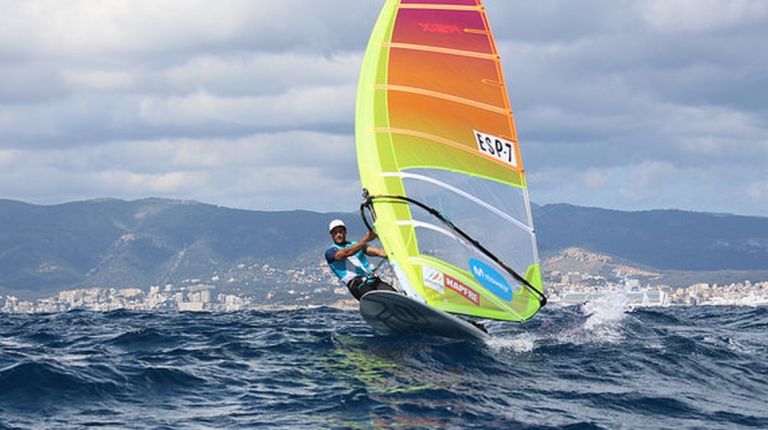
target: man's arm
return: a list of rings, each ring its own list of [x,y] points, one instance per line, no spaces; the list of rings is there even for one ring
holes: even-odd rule
[[[371,241],[376,238],[376,234],[370,231],[366,233],[366,234],[361,241],[352,246],[348,248],[338,250],[335,255],[335,260],[340,260],[348,257],[355,254],[365,247],[366,247],[367,243]]]
[[[387,255],[384,249],[376,247],[368,246],[366,250],[365,251],[366,255],[380,257],[385,258],[388,256]]]

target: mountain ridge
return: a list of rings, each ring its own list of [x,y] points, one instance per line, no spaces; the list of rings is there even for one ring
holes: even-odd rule
[[[334,280],[325,271],[321,255],[329,240],[325,230],[330,219],[341,218],[349,225],[351,239],[363,234],[364,228],[358,214],[340,212],[322,213],[299,209],[290,211],[257,211],[229,208],[188,200],[148,198],[129,201],[108,198],[48,205],[36,205],[14,200],[0,200],[0,293],[36,298],[65,289],[89,287],[139,288],[194,279],[223,279],[220,288],[249,292],[297,282],[294,275],[284,282],[278,274],[296,269],[304,271],[308,287],[334,285]],[[768,271],[768,218],[671,210],[667,209],[631,212],[562,204],[550,204],[532,208],[542,258],[573,247],[600,253],[651,271]]]

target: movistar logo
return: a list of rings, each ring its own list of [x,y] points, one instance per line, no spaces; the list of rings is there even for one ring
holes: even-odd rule
[[[504,300],[511,301],[513,297],[512,290],[508,282],[502,275],[485,263],[476,259],[471,259],[469,262],[471,271],[474,277],[487,289],[495,295]]]

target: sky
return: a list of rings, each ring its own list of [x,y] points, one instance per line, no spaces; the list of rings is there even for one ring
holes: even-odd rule
[[[109,197],[129,200],[150,197],[192,200],[229,207],[262,210],[355,211],[361,198],[354,148],[354,108],[359,65],[383,0],[161,0],[145,1],[123,0],[0,0],[0,187],[0,198],[45,204]],[[768,216],[768,0],[530,1],[485,0],[502,61],[528,179],[531,199],[537,204],[565,203],[625,210],[676,209]]]

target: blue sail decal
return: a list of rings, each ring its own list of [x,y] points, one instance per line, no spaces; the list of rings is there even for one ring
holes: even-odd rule
[[[471,273],[485,288],[501,299],[507,301],[511,301],[513,297],[512,289],[504,277],[487,264],[476,259],[470,259],[469,263]]]

